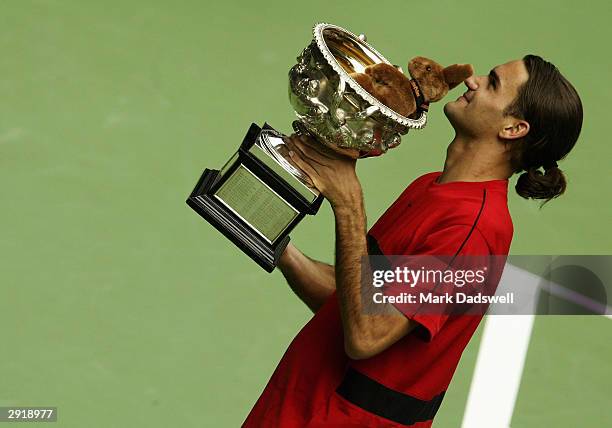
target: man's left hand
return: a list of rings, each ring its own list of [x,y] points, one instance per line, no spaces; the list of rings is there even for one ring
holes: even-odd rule
[[[310,136],[294,134],[284,139],[289,151],[290,160],[308,176],[314,187],[318,189],[324,197],[328,199],[333,208],[360,203],[361,199],[361,186],[355,171],[356,159],[336,152],[320,143]]]

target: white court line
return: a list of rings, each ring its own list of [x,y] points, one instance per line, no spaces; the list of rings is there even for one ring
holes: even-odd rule
[[[535,316],[531,315],[497,315],[486,317],[485,325],[468,397],[461,428],[510,428],[511,421],[519,389]],[[498,289],[502,290],[507,287],[519,284],[533,290],[532,299],[534,315],[539,295],[540,287],[543,283],[541,277],[506,263]],[[571,291],[548,281],[543,288],[550,293],[567,298],[572,298]],[[604,316],[612,320],[612,308],[605,306]],[[593,302],[584,301],[591,306]]]
[[[531,315],[497,315],[487,317],[468,397],[461,428],[509,428],[522,376],[523,369],[535,316]],[[538,288],[541,278],[528,272],[510,265],[506,265],[501,279],[499,288],[508,283],[509,276],[514,281],[519,281],[538,294]]]

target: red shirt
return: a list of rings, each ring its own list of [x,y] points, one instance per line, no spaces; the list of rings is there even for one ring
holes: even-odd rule
[[[376,356],[363,360],[351,360],[344,352],[343,329],[335,292],[292,341],[262,394],[244,423],[242,427],[289,428],[342,427],[430,427],[464,349],[481,320],[481,315],[405,315],[419,323],[419,327]],[[369,254],[400,255],[430,254],[435,255],[475,254],[507,255],[512,238],[513,228],[507,205],[507,179],[482,182],[454,182],[439,184],[435,181],[441,172],[423,175],[411,183],[368,232]]]

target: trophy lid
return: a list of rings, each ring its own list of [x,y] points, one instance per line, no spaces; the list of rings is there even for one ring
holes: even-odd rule
[[[368,65],[379,63],[386,63],[392,65],[389,61],[365,41],[365,36],[357,36],[349,31],[338,26],[325,23],[317,23],[313,29],[313,35],[317,46],[324,58],[336,73],[360,96],[367,102],[378,108],[381,114],[396,122],[409,128],[419,129],[425,126],[427,119],[426,113],[421,110],[419,118],[412,119],[399,114],[381,102],[364,89],[354,80],[350,77],[349,73],[356,72],[363,72]]]

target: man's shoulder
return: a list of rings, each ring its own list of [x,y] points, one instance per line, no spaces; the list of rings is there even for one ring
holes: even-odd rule
[[[412,181],[406,187],[396,199],[394,203],[396,203],[408,197],[413,197],[419,193],[425,191],[437,178],[441,173],[441,171],[436,171],[434,172],[430,172],[423,174]]]
[[[424,207],[427,213],[423,215],[423,220],[419,227],[419,232],[422,237],[442,232],[443,237],[449,229],[456,231],[459,237],[464,231],[471,235],[479,236],[486,242],[493,253],[498,254],[504,254],[508,251],[513,235],[514,228],[507,202],[507,194],[501,185],[496,184],[492,187],[485,187],[467,191],[463,189],[453,192],[432,192]]]
[[[428,172],[421,175],[416,178],[408,185],[407,189],[413,187],[417,187],[430,184],[436,180],[440,176],[442,172],[440,171],[434,171],[432,172]]]

